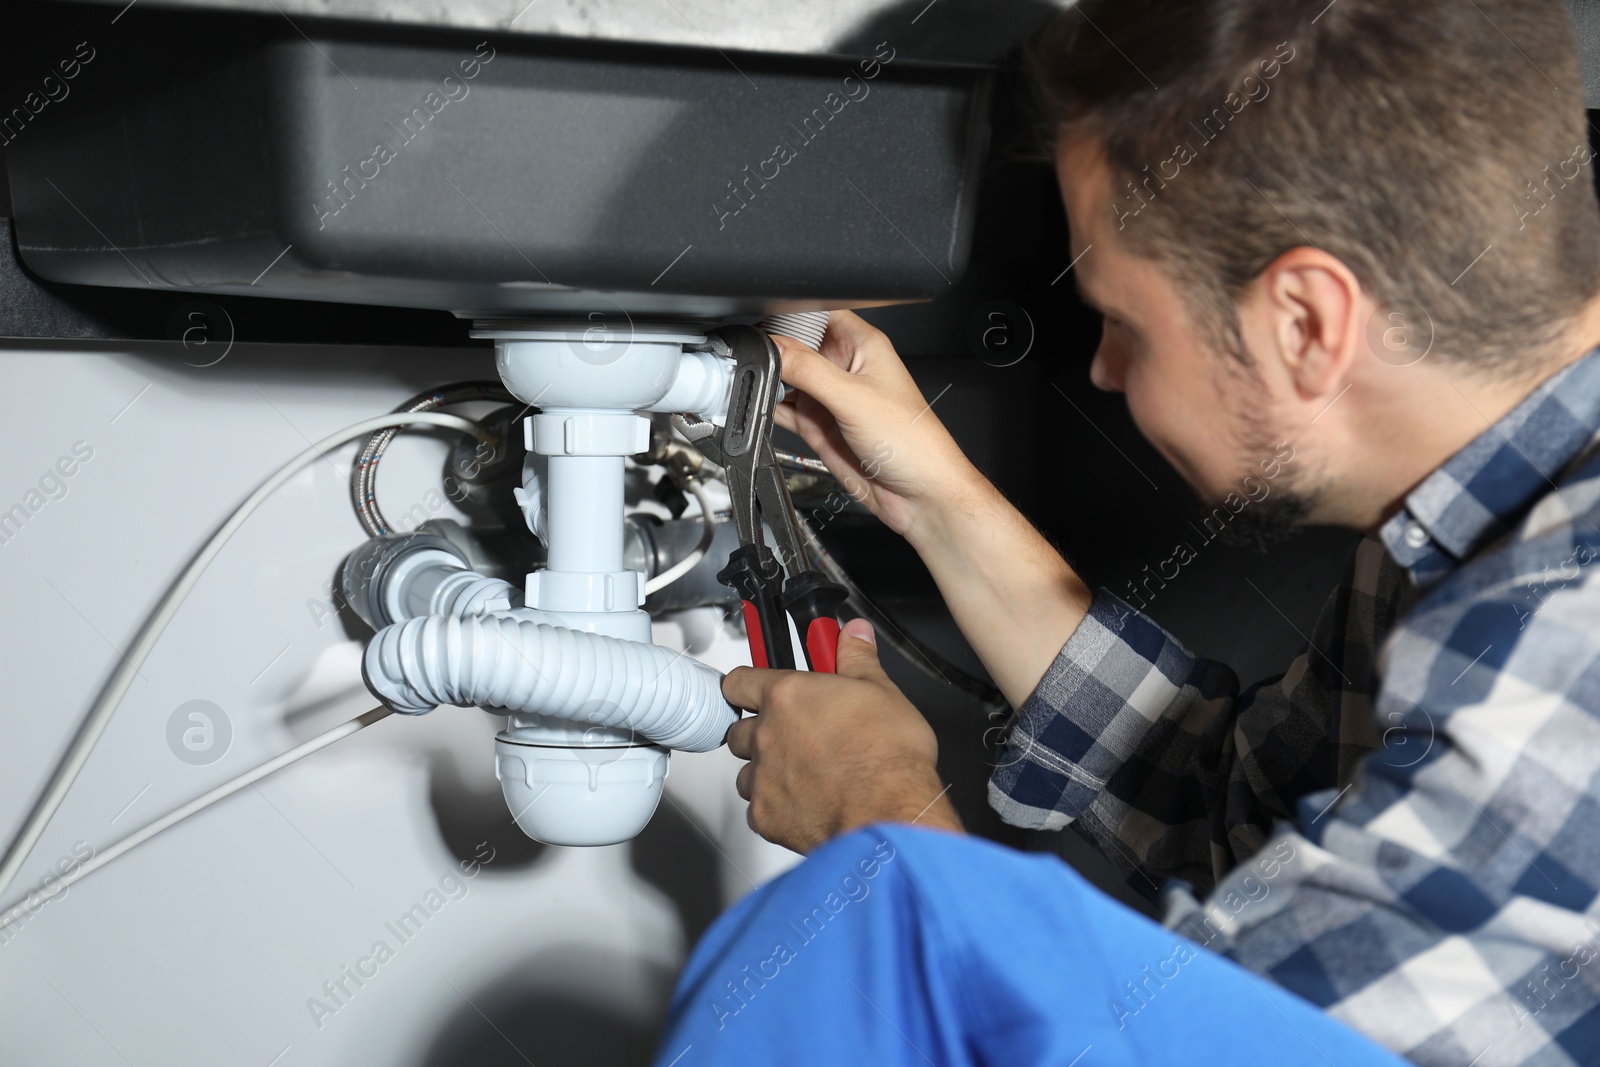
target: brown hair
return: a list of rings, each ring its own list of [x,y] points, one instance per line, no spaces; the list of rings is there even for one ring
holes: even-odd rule
[[[1026,64],[1048,122],[1100,140],[1111,168],[1120,235],[1136,254],[1166,263],[1204,323],[1237,344],[1236,303],[1248,284],[1285,250],[1309,244],[1341,259],[1375,298],[1414,311],[1435,350],[1473,366],[1516,376],[1526,373],[1567,321],[1600,289],[1600,217],[1591,170],[1579,53],[1567,5],[1560,0],[1084,0],[1054,19],[1029,45]]]

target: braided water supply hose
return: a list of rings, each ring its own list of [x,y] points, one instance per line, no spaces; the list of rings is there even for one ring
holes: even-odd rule
[[[378,465],[386,449],[400,431],[400,427],[390,427],[373,433],[364,440],[356,458],[351,486],[353,503],[359,521],[370,537],[381,537],[393,531],[380,509],[375,496]],[[474,381],[455,384],[417,394],[405,401],[395,409],[395,413],[429,412],[455,404],[484,400],[510,404],[520,403],[500,382]]]

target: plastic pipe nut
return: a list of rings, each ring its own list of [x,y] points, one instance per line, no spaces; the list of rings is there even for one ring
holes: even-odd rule
[[[527,836],[550,845],[599,846],[627,841],[640,834],[658,806],[669,769],[670,752],[656,745],[642,744],[559,747],[520,743],[503,732],[496,739],[496,775],[517,825]]]

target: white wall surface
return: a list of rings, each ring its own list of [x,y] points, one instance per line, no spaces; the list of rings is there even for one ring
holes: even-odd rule
[[[670,985],[694,937],[717,911],[795,859],[749,832],[727,752],[674,756],[665,802],[639,841],[596,850],[533,847],[514,830],[492,773],[492,738],[501,721],[476,710],[445,708],[420,719],[393,717],[231,798],[103,869],[0,937],[0,1062],[7,1065],[380,1065],[630,1063],[647,1056]],[[0,350],[0,513],[20,503],[28,521],[0,534],[0,824],[9,840],[95,696],[172,578],[222,520],[267,475],[309,443],[437,383],[494,376],[490,353],[239,346],[213,367],[214,353],[163,347],[96,351],[14,346]],[[363,632],[329,612],[328,586],[342,558],[365,538],[347,499],[351,446],[302,473],[249,521],[200,582],[144,668],[4,906],[39,884],[58,862],[104,848],[162,813],[373,704],[359,678]],[[437,493],[449,437],[408,433],[393,444],[380,475],[380,502],[393,518]],[[180,760],[168,746],[168,721],[179,706],[200,699],[222,708],[233,733],[224,755],[203,767]],[[721,628],[701,658],[724,670],[748,660],[741,634]],[[362,961],[371,976],[332,999],[322,987]],[[418,903],[428,917],[404,942],[388,926]],[[679,626],[658,621],[657,641],[682,648]],[[460,863],[474,854],[494,857],[465,878]],[[370,958],[381,940],[393,955],[381,964]]]

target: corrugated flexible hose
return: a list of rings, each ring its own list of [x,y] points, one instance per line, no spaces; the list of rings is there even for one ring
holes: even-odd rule
[[[417,715],[444,704],[501,708],[514,713],[550,715],[590,725],[627,729],[668,748],[703,752],[718,748],[738,714],[721,696],[721,672],[682,654],[661,647],[548,624],[514,610],[479,616],[428,616],[406,620],[381,630],[367,647],[363,667],[368,687],[395,711]]]

